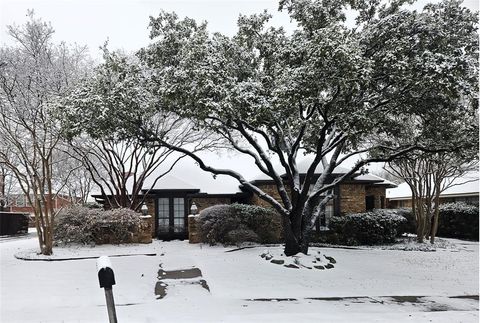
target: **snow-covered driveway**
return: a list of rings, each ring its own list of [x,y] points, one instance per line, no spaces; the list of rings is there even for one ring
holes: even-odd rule
[[[155,241],[150,245],[118,246],[103,246],[92,248],[55,249],[55,258],[92,257],[103,255],[132,255],[125,257],[111,257],[117,284],[113,288],[119,322],[398,322],[478,322],[478,243],[467,243],[452,250],[439,249],[435,252],[380,250],[358,250],[319,248],[323,253],[336,258],[335,268],[327,270],[307,269],[292,269],[267,262],[258,255],[268,249],[273,250],[280,247],[257,247],[228,252],[229,248],[192,245],[182,241],[163,242]],[[16,259],[14,255],[28,255],[27,250],[35,250],[37,241],[34,237],[0,240],[1,270],[0,284],[1,292],[0,322],[108,322],[103,290],[99,288],[94,259],[59,261],[28,261]],[[189,278],[181,280],[167,279],[166,297],[157,300],[155,292],[159,271],[185,270],[198,268],[211,291],[196,283],[201,278]]]

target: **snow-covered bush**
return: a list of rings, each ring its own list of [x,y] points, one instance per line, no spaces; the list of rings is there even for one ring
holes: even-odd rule
[[[140,214],[129,209],[115,209],[106,211],[99,209],[76,205],[61,210],[55,219],[54,239],[56,244],[61,244],[78,243],[83,244],[126,243],[131,242],[133,234],[139,231],[143,224],[142,220],[139,216]]]
[[[56,244],[66,244],[71,243],[88,244],[94,242],[93,232],[93,228],[99,213],[101,209],[91,209],[87,207],[79,205],[75,205],[62,209],[56,216],[54,226],[54,240]]]
[[[439,223],[437,236],[474,240],[478,241],[479,237],[479,207],[460,202],[456,203],[451,203],[441,204],[439,208]]]
[[[199,235],[202,242],[206,242],[212,245],[218,243],[227,244],[236,244],[248,241],[253,242],[270,243],[279,242],[281,233],[281,223],[279,215],[273,210],[258,206],[239,204],[232,204],[230,205],[217,205],[207,208],[201,212],[198,218],[198,224]]]
[[[451,203],[441,204],[439,208],[439,223],[437,236],[463,239],[478,240],[479,236],[479,210],[478,206],[471,205],[461,202]],[[412,212],[412,208],[401,208],[393,210],[398,214],[408,219],[404,228],[404,232],[412,233],[416,234],[416,228],[415,217]]]
[[[416,222],[415,217],[411,208],[409,208],[403,207],[405,208],[392,209],[391,212],[394,212],[399,215],[405,217],[406,221],[403,226],[401,231],[405,233],[409,233],[416,234]]]
[[[330,243],[335,243],[347,245],[371,245],[395,242],[396,237],[403,233],[402,229],[407,221],[404,217],[398,214],[393,210],[380,209],[364,213],[350,214],[342,216],[332,217],[329,226],[331,231],[327,236]]]

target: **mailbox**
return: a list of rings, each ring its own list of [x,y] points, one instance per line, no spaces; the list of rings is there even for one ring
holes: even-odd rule
[[[115,280],[114,273],[111,267],[112,267],[111,263],[108,257],[106,256],[101,256],[97,261],[97,266],[99,283],[101,288],[108,288],[110,289],[114,284],[115,286]]]
[[[111,288],[115,283],[114,273],[112,269],[107,267],[108,268],[101,268],[98,273],[99,283],[101,288]]]
[[[112,286],[115,285],[115,279],[114,274],[110,260],[107,256],[102,256],[97,259],[97,266],[98,276],[100,288],[104,288],[105,295],[106,299],[107,309],[110,323],[117,323],[117,320],[115,306],[113,295]]]

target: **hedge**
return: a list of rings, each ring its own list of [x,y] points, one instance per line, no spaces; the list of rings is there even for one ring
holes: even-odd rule
[[[479,237],[479,210],[478,206],[471,205],[461,202],[451,203],[441,204],[439,208],[439,223],[437,236],[444,237],[473,240],[478,241]]]
[[[403,233],[403,229],[407,221],[404,217],[400,215],[394,210],[379,209],[363,213],[349,214],[342,216],[335,216],[330,219],[329,227],[329,231],[320,235],[318,238],[322,242],[345,245],[371,245],[389,243],[395,242],[395,238],[399,236]]]
[[[226,205],[217,205],[204,209],[200,214],[198,218],[198,231],[201,241],[213,245],[219,243],[227,245],[238,244],[244,242],[275,243],[280,241],[282,229],[280,216],[274,210],[253,205],[236,204]]]
[[[478,206],[470,205],[463,202],[458,202],[454,203],[449,203],[441,204],[439,208],[439,222],[437,234],[438,237],[444,237],[462,239],[466,239],[478,241],[479,237],[479,210]],[[416,234],[416,225],[414,216],[411,208],[401,208],[394,211],[403,216],[407,219],[407,223],[405,227],[405,232],[407,232]]]

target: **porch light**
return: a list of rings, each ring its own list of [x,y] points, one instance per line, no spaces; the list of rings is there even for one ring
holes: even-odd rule
[[[195,203],[196,202],[192,202],[192,204],[190,210],[191,214],[193,215],[197,214],[198,210],[198,208]]]
[[[141,208],[141,211],[144,216],[146,216],[148,212],[148,208],[146,204],[144,202]]]

